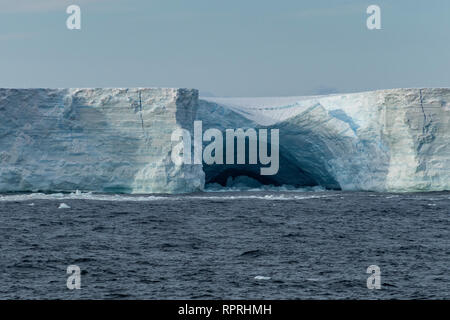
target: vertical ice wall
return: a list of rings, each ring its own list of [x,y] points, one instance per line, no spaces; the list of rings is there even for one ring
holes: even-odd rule
[[[206,126],[233,127],[255,127],[278,128],[280,132],[280,158],[285,157],[285,165],[280,164],[280,173],[273,177],[279,184],[297,182],[307,184],[313,179],[317,184],[330,188],[338,188],[346,190],[401,191],[429,191],[450,190],[450,89],[393,89],[359,93],[313,97],[253,98],[208,98],[200,101],[199,117],[203,117]],[[222,167],[206,167],[207,181],[221,175]]]
[[[198,94],[197,90],[177,89],[137,89],[0,89],[0,192],[13,191],[66,191],[79,189],[85,191],[140,193],[156,192],[161,193],[185,192],[201,190],[205,181],[201,166],[175,166],[170,159],[171,147],[170,137],[173,130],[180,128],[190,129],[196,113]]]
[[[240,174],[257,177],[255,167],[239,166],[230,170],[225,166],[175,165],[171,160],[172,144],[171,133],[179,127],[192,131],[194,120],[203,120],[203,129],[275,128],[280,130],[280,169],[277,175],[261,179],[262,183],[302,185],[318,185],[346,190],[403,191],[427,191],[450,190],[450,89],[398,89],[317,97],[266,98],[250,99],[198,99],[198,91],[183,89],[0,89],[0,192],[23,191],[72,191],[77,189],[85,191],[140,193],[169,193],[202,191],[206,180],[226,179],[228,174]]]

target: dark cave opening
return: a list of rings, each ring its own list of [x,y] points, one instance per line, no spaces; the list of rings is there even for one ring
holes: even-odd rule
[[[284,157],[280,157],[280,163],[278,173],[274,175],[261,175],[260,169],[262,165],[251,165],[247,164],[239,165],[203,165],[203,169],[205,173],[205,180],[206,184],[211,184],[215,183],[221,185],[222,187],[226,187],[230,180],[240,177],[247,177],[254,181],[256,181],[262,185],[273,186],[277,187],[285,185],[297,188],[304,187],[312,187],[317,186],[320,184],[309,174]]]
[[[209,165],[203,162],[203,170],[205,173],[205,185],[215,185],[216,188],[221,188],[230,187],[230,183],[237,179],[241,185],[249,183],[254,187],[274,186],[275,187],[287,186],[295,188],[314,187],[319,186],[328,189],[339,189],[339,185],[328,173],[324,167],[320,158],[317,159],[309,152],[294,155],[286,148],[280,146],[278,158],[279,158],[278,172],[273,175],[262,175],[261,168],[267,168],[269,165],[255,164],[249,164],[249,140],[246,138],[245,151],[245,164],[237,164],[236,149],[235,143],[235,164],[215,164]],[[272,150],[270,143],[268,143],[268,150]],[[260,147],[258,144],[258,152]],[[225,154],[225,148],[223,154]]]
[[[263,185],[268,185],[281,186],[282,184],[275,179],[268,176],[262,176],[257,172],[253,171],[243,168],[228,168],[211,177],[211,175],[207,175],[206,182],[207,184],[212,183],[217,183],[224,187],[226,187],[230,177],[233,178],[241,177],[243,176],[248,177],[257,181]]]

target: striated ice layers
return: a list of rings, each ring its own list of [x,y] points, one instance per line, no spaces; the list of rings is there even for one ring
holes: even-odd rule
[[[204,175],[201,166],[176,166],[171,160],[170,135],[175,128],[190,128],[194,120],[199,93],[195,90],[170,89],[1,89],[0,97],[0,192],[13,191],[67,191],[71,190],[134,193],[170,193],[201,190],[204,184]]]
[[[170,193],[193,192],[203,190],[206,184],[228,186],[230,182],[247,180],[256,183],[279,186],[287,185],[299,187],[320,186],[333,189],[385,191],[429,191],[450,190],[450,89],[398,89],[350,94],[310,97],[263,98],[218,98],[198,99],[197,90],[177,89],[0,89],[0,192],[19,191],[88,191],[138,193]],[[271,128],[280,130],[280,168],[275,176],[260,176],[258,165],[175,165],[171,160],[171,133],[178,128],[192,130],[194,120],[202,120],[204,129]]]

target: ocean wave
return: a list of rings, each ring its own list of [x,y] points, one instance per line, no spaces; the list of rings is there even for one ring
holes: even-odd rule
[[[240,184],[231,186],[224,187],[215,183],[207,184],[205,188],[205,192],[213,193],[216,192],[244,192],[248,191],[253,192],[267,191],[280,192],[323,192],[327,190],[323,187],[319,186],[309,187],[302,187],[298,188],[293,186],[287,185],[278,186],[268,185],[260,185],[257,187],[252,187],[245,185]]]
[[[60,201],[65,200],[79,200],[102,201],[138,202],[161,201],[172,201],[195,200],[216,201],[239,200],[248,200],[252,199],[257,200],[264,200],[268,201],[273,200],[283,201],[288,200],[297,200],[316,199],[334,196],[331,194],[312,194],[310,193],[302,195],[290,194],[253,194],[249,191],[248,194],[233,195],[225,194],[212,196],[209,192],[202,195],[163,196],[147,195],[133,195],[111,194],[103,194],[75,192],[70,194],[56,193],[52,194],[38,193],[22,194],[0,195],[0,202],[22,202],[38,200]]]

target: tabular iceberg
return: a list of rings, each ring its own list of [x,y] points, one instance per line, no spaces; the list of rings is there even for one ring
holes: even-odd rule
[[[201,166],[176,166],[170,160],[171,147],[170,136],[173,130],[178,127],[189,128],[194,120],[199,93],[195,90],[173,89],[137,89],[0,89],[0,192],[19,191],[69,191],[74,190],[108,192],[141,193],[168,193],[201,190],[204,184],[204,176]]]
[[[213,98],[199,99],[197,90],[136,88],[132,89],[0,89],[0,192],[21,191],[69,191],[78,189],[84,191],[140,193],[171,193],[202,191],[206,183],[216,182],[223,184],[229,177],[249,176],[265,184],[304,186],[317,185],[332,189],[386,191],[429,191],[450,190],[450,89],[398,89],[349,94],[307,97],[263,98]],[[172,146],[171,133],[180,128],[192,131],[194,120],[202,120],[204,128],[277,128],[280,134],[280,171],[273,177],[258,176],[259,169],[249,165],[175,165],[171,159]]]

